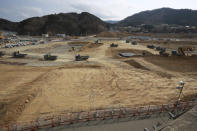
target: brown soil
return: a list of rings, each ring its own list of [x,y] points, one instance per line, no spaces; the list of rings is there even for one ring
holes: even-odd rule
[[[81,42],[76,41],[78,42],[70,42],[67,44],[71,46],[78,45],[86,45],[90,44],[90,42],[86,42],[80,41]]]
[[[155,56],[151,56],[147,57],[144,57],[145,60],[154,64],[163,68],[167,70],[179,72],[196,72],[197,70],[197,58],[196,56],[188,57],[179,57],[173,56],[169,57]]]
[[[170,33],[172,34],[166,33],[135,33],[119,32],[103,32],[99,34],[98,33],[97,37],[113,37],[117,38],[121,37],[134,36],[148,36],[153,37],[153,36],[157,38],[157,37],[162,38],[196,38],[197,36],[197,34],[180,33]]]
[[[15,121],[19,117],[22,112],[34,98],[35,98],[38,91],[37,88],[31,86],[31,82],[32,83],[41,77],[48,69],[39,68],[33,68],[21,66],[17,66],[3,65],[0,64],[0,74],[2,74],[0,77],[0,117],[0,125],[10,123]]]
[[[186,102],[188,101],[195,100],[197,99],[197,93],[195,94],[193,94],[185,96],[183,93],[183,97],[182,100]]]
[[[102,33],[95,35],[98,37],[113,37],[117,38],[130,36],[132,34],[130,34],[126,32],[100,32]]]
[[[68,45],[73,46],[81,46],[81,49],[80,47],[79,52],[91,52],[95,50],[99,47],[103,45],[103,43],[96,43],[98,44],[90,42],[86,42],[80,41],[82,42],[69,42]]]
[[[82,47],[80,51],[91,51],[95,50],[99,47],[103,45],[103,43],[96,43],[98,44],[94,43],[88,43],[87,45]]]
[[[120,41],[107,41],[100,45],[92,45],[91,42],[84,44],[84,48],[79,54],[89,54],[91,58],[86,61],[77,62],[73,61],[75,53],[61,53],[59,50],[58,60],[50,63],[55,63],[58,61],[67,61],[63,65],[52,67],[31,67],[11,65],[0,64],[0,111],[1,115],[0,122],[6,124],[16,120],[18,122],[27,122],[46,115],[58,115],[62,112],[66,113],[71,112],[84,111],[108,108],[114,108],[132,106],[132,107],[153,104],[163,104],[176,101],[177,99],[178,92],[175,88],[177,85],[178,81],[182,80],[185,82],[184,95],[189,96],[197,93],[196,85],[197,81],[196,57],[176,57],[167,57],[153,56],[151,55],[159,53],[154,50],[148,49],[142,45],[133,46]],[[141,57],[134,57],[126,59],[121,59],[116,55],[120,52],[142,53],[144,50],[152,56]],[[110,48],[109,46],[112,42],[118,44],[119,48]],[[50,43],[50,45],[43,45],[43,48],[51,47],[54,43]],[[46,65],[51,64],[44,61],[36,61]],[[25,50],[31,47],[21,47],[20,50],[24,49]],[[33,49],[40,48],[40,46],[34,46]],[[40,55],[38,52],[32,55]],[[61,43],[65,46],[68,43]],[[21,62],[18,58],[16,62]]]
[[[4,61],[0,61],[0,64],[13,65],[26,65],[26,63],[13,62]]]
[[[129,61],[125,61],[125,62],[134,67],[140,69],[145,70],[149,70],[149,69],[143,66],[139,63],[134,60],[127,60]]]

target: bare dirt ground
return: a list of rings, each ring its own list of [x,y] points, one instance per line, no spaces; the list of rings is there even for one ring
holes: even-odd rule
[[[117,38],[120,37],[135,36],[146,36],[163,38],[188,38],[186,39],[196,38],[197,34],[196,33],[190,34],[192,33],[142,33],[144,34],[140,33],[136,33],[120,32],[102,32],[99,34],[97,34],[97,37],[113,37]]]
[[[32,83],[41,77],[45,73],[49,71],[49,69],[45,68],[41,68],[27,67],[15,65],[8,65],[4,63],[0,65],[0,75],[1,73],[0,80],[0,111],[1,119],[0,124],[5,123],[12,121],[14,121],[18,118],[20,114],[25,108],[29,102],[35,98],[38,90],[37,89],[39,88],[33,88],[31,87],[31,83]],[[12,64],[14,63],[9,63]]]
[[[70,48],[67,42],[47,44],[45,45],[20,48],[21,51],[34,56],[34,59],[27,58],[23,60],[15,60],[8,58],[0,58],[4,63],[0,63],[0,114],[1,112],[0,124],[4,124],[13,121],[21,122],[34,120],[39,117],[47,115],[56,115],[69,112],[93,110],[98,109],[131,106],[137,106],[153,104],[161,104],[173,102],[177,99],[178,92],[175,87],[177,86],[178,81],[182,80],[186,83],[184,90],[184,96],[189,96],[197,93],[197,71],[195,67],[197,67],[196,56],[195,58],[189,57],[183,57],[175,58],[169,57],[151,56],[159,53],[154,50],[148,49],[142,43],[136,46],[129,44],[127,44],[123,41],[102,41],[102,44],[94,46],[91,42],[77,51],[69,51]],[[121,58],[117,54],[121,52],[128,52],[141,53],[144,51],[148,52],[152,55],[143,57]],[[43,54],[48,52],[48,51],[58,55],[58,60],[53,62],[47,62],[39,60]],[[88,61],[80,62],[75,62],[74,59],[75,54],[90,55],[90,59]],[[119,48],[111,48],[109,47],[112,42],[119,44]],[[27,63],[24,65],[16,65],[16,62],[22,62]],[[38,65],[47,66],[42,68]],[[48,64],[52,64],[49,68]],[[9,65],[5,62],[10,62]]]

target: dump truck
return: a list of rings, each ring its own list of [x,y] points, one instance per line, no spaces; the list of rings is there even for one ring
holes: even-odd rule
[[[118,44],[115,44],[113,43],[109,46],[112,47],[118,47]]]
[[[90,56],[82,56],[79,54],[75,56],[75,60],[78,61],[84,61],[90,58],[88,57]]]
[[[4,56],[5,54],[5,52],[1,51],[0,52],[0,57]]]
[[[45,55],[44,56],[44,60],[48,60],[53,61],[57,59],[57,56],[53,56],[49,53]]]
[[[154,49],[156,47],[153,45],[147,45],[147,48]]]
[[[133,40],[132,45],[137,45],[137,43],[138,42],[134,41]]]
[[[162,50],[158,53],[162,56],[168,57],[170,55],[164,51],[166,50]]]
[[[13,57],[16,58],[23,58],[27,56],[27,54],[22,54],[18,51],[17,51],[13,53]]]

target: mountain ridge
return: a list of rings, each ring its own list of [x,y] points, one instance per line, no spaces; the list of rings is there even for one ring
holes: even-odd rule
[[[197,21],[197,10],[185,9],[176,9],[168,8],[164,7],[166,8],[162,8],[151,10],[143,11],[135,14],[126,18],[118,23],[118,25],[123,26],[135,26],[143,24],[148,24],[152,25],[161,24],[177,25],[188,26],[186,25],[193,26],[197,26],[197,23],[194,21]]]
[[[71,12],[72,13],[63,13],[46,15],[41,17],[35,17],[29,18],[19,22],[12,22],[4,19],[0,19],[0,30],[5,30],[18,32],[19,35],[40,35],[46,33],[52,34],[52,35],[56,34],[61,33],[69,35],[81,35],[96,34],[110,29],[110,27],[119,26],[136,26],[144,24],[151,25],[169,24],[170,25],[193,26],[197,26],[197,10],[185,9],[160,8],[158,9],[144,11],[137,13],[122,20],[117,23],[112,23],[115,21],[103,21],[99,18],[87,12],[83,12],[79,14]]]
[[[101,32],[107,30],[108,24],[104,22],[99,18],[87,12],[83,12],[79,14],[75,13],[63,13],[47,15],[40,17],[32,17],[24,20],[20,22],[12,22],[4,19],[0,19],[0,29],[2,30],[15,31],[19,33],[21,35],[28,35],[26,34],[33,35],[40,35],[44,33],[48,33],[53,34],[62,33],[70,35],[78,35],[93,34]],[[5,23],[9,23],[10,24],[10,28],[7,27]]]

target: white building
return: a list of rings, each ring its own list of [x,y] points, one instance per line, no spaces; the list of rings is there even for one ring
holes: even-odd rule
[[[42,34],[43,39],[44,38],[48,38],[50,36],[47,34]]]

